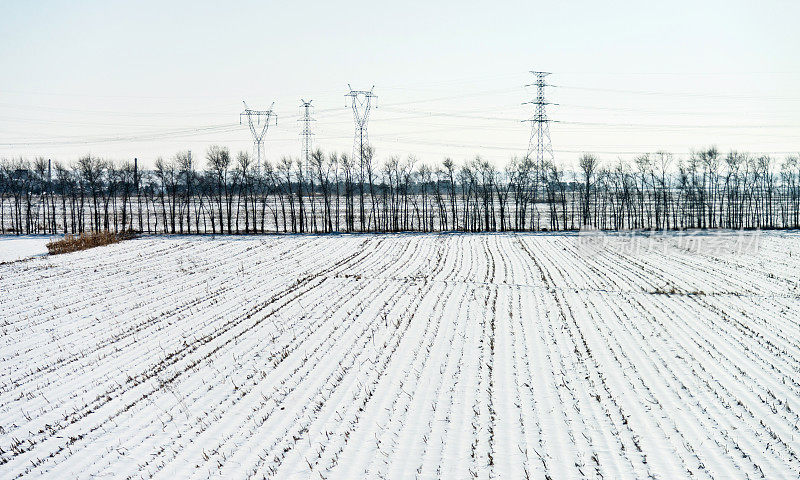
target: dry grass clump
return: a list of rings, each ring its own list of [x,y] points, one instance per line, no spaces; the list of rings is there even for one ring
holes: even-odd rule
[[[46,245],[49,253],[52,255],[72,252],[114,243],[134,237],[133,233],[128,232],[116,233],[105,231],[103,232],[82,233],[79,235],[67,235],[62,239],[50,242]]]

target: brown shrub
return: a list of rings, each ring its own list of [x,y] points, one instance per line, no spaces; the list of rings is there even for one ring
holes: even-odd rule
[[[72,252],[109,244],[116,243],[123,240],[133,238],[133,234],[129,232],[115,233],[104,231],[105,232],[82,233],[79,235],[66,235],[63,239],[52,241],[47,244],[48,252],[52,255]]]

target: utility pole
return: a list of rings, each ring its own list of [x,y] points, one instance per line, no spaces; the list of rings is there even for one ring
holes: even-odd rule
[[[310,127],[311,123],[316,120],[311,117],[312,105],[312,100],[306,101],[302,98],[300,107],[303,117],[297,121],[302,122],[303,126],[301,133],[302,141],[302,160],[304,163],[304,169],[307,173],[310,168],[310,159],[312,147],[313,134]]]
[[[533,117],[524,121],[531,122],[531,134],[530,136],[527,157],[535,161],[539,168],[541,174],[544,178],[544,170],[545,162],[550,161],[554,161],[554,156],[550,138],[549,123],[553,121],[547,118],[546,109],[546,105],[556,105],[545,100],[545,88],[547,85],[544,79],[550,74],[549,72],[531,71],[530,73],[534,75],[536,80],[533,84],[526,85],[526,87],[533,86],[537,86],[537,94],[536,99],[522,104],[524,105],[529,104],[535,106]]]
[[[272,109],[274,101],[269,110],[254,110],[249,108],[243,100],[245,110],[240,115],[240,125],[242,122],[242,117],[246,115],[248,124],[254,139],[254,149],[258,164],[261,164],[263,153],[263,139],[273,117],[277,126],[277,116]]]

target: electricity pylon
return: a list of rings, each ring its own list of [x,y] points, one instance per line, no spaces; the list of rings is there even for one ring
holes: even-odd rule
[[[546,84],[545,79],[550,74],[549,72],[531,71],[536,79],[535,83],[526,86],[537,86],[537,95],[535,100],[523,103],[523,105],[530,104],[535,106],[533,117],[524,121],[531,122],[531,132],[527,156],[536,162],[542,175],[544,175],[544,166],[547,161],[551,162],[555,160],[550,137],[549,124],[552,120],[548,119],[545,106],[551,104],[545,100],[545,88]]]
[[[298,121],[303,123],[303,127],[301,132],[302,142],[302,160],[304,163],[304,169],[307,173],[310,168],[310,159],[312,148],[313,134],[311,130],[311,122],[316,121],[311,117],[312,105],[312,100],[306,101],[301,98],[301,105],[300,105],[302,116]]]
[[[240,125],[242,122],[242,117],[246,115],[249,126],[254,139],[254,152],[257,159],[257,165],[261,165],[263,154],[263,140],[273,117],[277,126],[277,116],[272,109],[274,101],[269,110],[254,110],[249,108],[243,100],[245,110],[240,115]]]
[[[346,96],[351,98],[351,103],[353,111],[355,124],[354,149],[354,158],[359,158],[359,180],[358,184],[359,192],[359,201],[360,223],[362,232],[366,229],[366,218],[364,195],[365,163],[365,149],[368,145],[367,128],[372,99],[377,97],[372,92],[374,86],[368,91],[356,91],[348,84],[350,91]]]
[[[360,90],[362,91],[353,90],[348,83],[350,91],[345,97],[350,97],[353,111],[355,126],[354,145],[353,158],[359,158],[361,168],[363,171],[364,157],[364,148],[368,146],[367,125],[370,111],[372,107],[371,103],[373,98],[377,98],[372,92],[374,85],[370,91]]]

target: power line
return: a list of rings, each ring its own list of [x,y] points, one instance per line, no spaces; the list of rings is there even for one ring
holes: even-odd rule
[[[412,118],[439,117],[446,117],[470,119],[490,120],[514,122],[518,122],[519,119],[498,117],[473,115],[458,113],[427,112],[403,109],[399,109],[382,107],[382,109],[400,113],[410,113],[418,116]]]
[[[401,106],[420,103],[429,103],[447,100],[459,99],[463,98],[480,96],[497,93],[505,93],[518,91],[518,87],[512,88],[496,89],[457,95],[454,95],[439,97],[401,102],[393,103],[384,106]]]
[[[725,76],[738,77],[751,75],[800,75],[800,71],[761,71],[719,72],[635,72],[615,71],[611,72],[587,71],[559,71],[559,75],[564,76],[569,76],[573,75],[582,77],[595,75],[600,76],[604,75],[609,76],[674,76]]]
[[[52,112],[71,113],[112,116],[185,116],[208,115],[219,115],[229,113],[218,110],[216,111],[184,112],[169,112],[157,111],[137,112],[125,111],[103,110],[93,110],[57,107],[38,105],[28,105],[0,102],[0,107],[27,110],[40,110]]]
[[[69,141],[48,141],[26,142],[27,141],[16,142],[0,143],[3,146],[48,146],[56,145],[60,146],[118,142],[127,141],[157,140],[175,137],[182,137],[200,135],[212,133],[223,133],[232,132],[238,130],[238,124],[227,124],[221,125],[169,131],[154,134],[104,137],[89,139]]]
[[[746,114],[740,111],[736,112],[726,111],[675,111],[647,109],[624,107],[613,107],[590,105],[583,105],[566,103],[559,103],[558,108],[596,110],[618,112],[630,112],[639,114],[656,115],[671,116],[675,115],[680,116],[721,116],[736,117],[737,115],[746,116],[750,119],[755,114],[749,109]],[[774,113],[795,113],[793,112],[771,112]],[[770,113],[766,113],[770,116],[774,116]]]
[[[634,90],[623,90],[552,85],[538,79],[532,85],[537,86],[537,98],[529,103],[536,107],[533,117],[527,121],[533,122],[529,142],[529,154],[539,150],[539,135],[542,135],[543,152],[552,152],[552,145],[545,147],[549,142],[549,123],[558,123],[566,130],[581,131],[581,127],[594,128],[603,133],[606,127],[632,131],[654,129],[673,131],[678,135],[686,131],[720,132],[719,135],[739,135],[748,130],[777,129],[800,129],[800,125],[782,124],[754,124],[750,123],[728,124],[711,124],[655,123],[592,121],[551,120],[547,116],[543,106],[551,103],[544,101],[544,88],[550,86],[567,89],[638,94],[719,98],[794,100],[796,98],[722,95]],[[473,128],[506,130],[504,123],[519,122],[517,118],[472,114],[468,112],[429,112],[397,107],[405,105],[430,103],[439,101],[506,92],[513,89],[494,89],[485,91],[416,100],[389,104],[387,110],[408,115],[374,119],[382,123],[433,117],[476,120],[475,125],[448,125],[445,120],[441,126],[443,130]],[[40,140],[29,138],[18,142],[7,139],[3,146],[74,145],[131,141],[154,140],[234,132],[228,125],[210,125],[196,127],[123,135],[101,135],[79,139],[74,136],[64,137],[44,137]],[[354,100],[352,107],[356,126],[356,137],[354,141],[354,155],[360,156],[367,143],[366,127],[371,106],[368,101],[364,104],[364,98],[353,98],[352,93],[367,93],[373,96],[371,91],[352,91],[347,96]],[[256,145],[256,154],[260,159],[262,147],[256,138],[257,130],[261,130],[262,141],[269,124],[269,117],[262,128],[256,116],[255,121],[259,128],[250,125]],[[639,112],[644,111],[633,108],[606,107],[585,105],[560,104],[564,107]],[[147,115],[147,113],[79,110],[61,109],[62,111],[105,115]],[[82,126],[151,127],[152,125],[127,125],[111,123],[91,123],[69,122],[68,126]],[[37,120],[15,117],[10,119],[16,122],[37,122],[63,125],[66,123],[50,119]],[[340,109],[330,108],[314,112],[326,118],[345,113]],[[302,133],[303,137],[303,157],[308,159],[311,149],[311,138]],[[779,138],[798,138],[798,136],[748,132],[748,136],[769,136]],[[302,123],[303,112],[299,115],[291,115],[287,118],[300,118]],[[169,115],[169,112],[152,112],[153,115]],[[325,124],[347,123],[336,119]],[[432,125],[423,121],[414,123],[419,126]],[[685,115],[701,115],[700,113],[680,112]],[[679,112],[653,112],[667,115]],[[534,133],[537,122],[542,129]],[[486,125],[487,122],[498,122],[498,125]],[[547,72],[531,72],[545,76]],[[542,153],[540,162],[548,156]],[[539,107],[543,112],[539,118]],[[249,109],[245,106],[244,116]],[[463,124],[472,122],[452,122]],[[554,154],[549,153],[550,160]],[[50,107],[39,107],[46,110]],[[0,103],[7,106],[14,105]]]
[[[710,125],[706,124],[698,125],[676,124],[649,124],[627,123],[597,122],[563,121],[557,119],[556,123],[568,125],[606,126],[618,126],[644,128],[679,128],[702,129],[710,128],[713,129],[736,129],[759,128],[800,128],[800,125],[766,125],[762,124],[744,125],[740,124],[734,125]]]
[[[690,97],[718,98],[723,99],[767,100],[786,101],[800,101],[800,97],[784,97],[762,96],[749,96],[722,94],[691,93],[687,92],[673,92],[653,91],[631,90],[584,87],[580,87],[564,85],[548,84],[547,86],[566,89],[615,93],[619,93],[643,95],[658,95],[667,96]]]
[[[694,124],[666,124],[644,123],[625,123],[603,122],[587,122],[563,120],[556,120],[548,119],[547,122],[568,125],[609,126],[616,126],[650,128],[685,128],[689,129],[704,128],[720,129],[731,128],[737,129],[754,128],[800,128],[800,125],[784,124],[775,125],[765,124],[704,124],[698,125]],[[408,119],[432,117],[446,117],[485,120],[507,122],[516,122],[519,120],[508,117],[496,117],[449,113],[443,112],[428,112],[403,109],[384,108],[387,110],[400,113],[405,113],[416,114],[416,117],[404,117]],[[560,106],[562,104],[547,103],[551,105]],[[537,102],[526,102],[526,104],[534,104]],[[524,121],[533,121],[530,119]]]
[[[460,148],[500,150],[512,152],[522,152],[518,147],[484,144],[460,144],[411,139],[401,140],[399,138],[394,140],[395,143],[419,145],[424,145],[439,146],[455,148]],[[554,152],[559,153],[567,153],[580,154],[589,152],[601,154],[632,155],[651,153],[661,148],[655,148],[647,151],[643,150],[635,151],[599,151],[591,149],[555,149]],[[775,155],[787,155],[796,154],[799,152],[793,151],[751,151],[750,154]],[[679,154],[690,154],[691,150],[684,152],[676,152]]]

